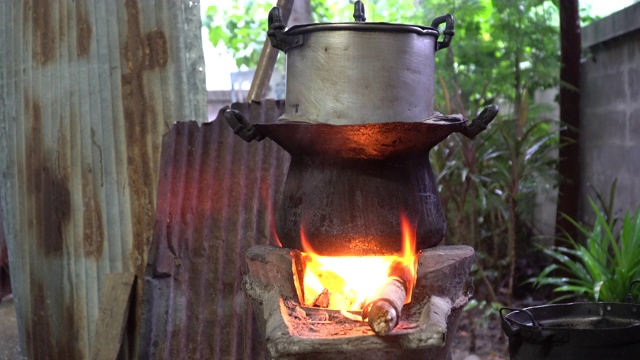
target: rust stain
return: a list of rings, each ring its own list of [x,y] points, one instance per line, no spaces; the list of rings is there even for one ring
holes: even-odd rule
[[[29,346],[25,355],[34,359],[79,359],[83,358],[76,347],[71,330],[75,325],[74,311],[72,306],[65,304],[62,310],[58,329],[54,330],[55,326],[52,322],[53,316],[56,312],[55,307],[46,292],[42,282],[32,278],[30,287],[31,299],[31,317],[25,325],[26,338],[30,340],[31,346]]]
[[[98,199],[98,193],[93,183],[93,169],[90,167],[83,171],[82,176],[83,217],[83,245],[84,255],[100,258],[102,254],[104,241],[104,229],[102,217],[102,210]]]
[[[146,35],[142,33],[138,0],[124,0],[126,19],[126,35],[122,52],[128,72],[121,75],[122,98],[127,152],[127,179],[130,191],[130,201],[133,244],[129,255],[131,265],[139,278],[143,278],[148,245],[150,244],[155,217],[155,188],[157,184],[153,182],[157,164],[156,155],[151,153],[152,147],[150,140],[150,124],[158,123],[154,106],[147,96],[144,78],[144,71],[149,69],[152,62],[156,67],[166,65],[168,56],[166,38],[161,31],[156,30]],[[136,329],[141,319],[142,311],[140,306],[136,305],[132,325]],[[136,282],[135,299],[141,300],[144,282]]]
[[[78,359],[78,360],[87,358],[87,356],[83,356],[81,351],[77,345],[76,347],[77,342],[74,338],[74,331],[70,331],[70,329],[77,329],[76,312],[73,305],[68,303],[64,303],[62,311],[62,324],[60,329],[61,337],[57,341],[57,348],[62,349],[63,354],[66,354],[62,358],[73,360]],[[81,323],[86,323],[86,319],[80,319]]]
[[[91,44],[92,28],[90,23],[87,17],[86,5],[84,0],[76,0],[76,48],[78,58],[86,58],[89,54]]]
[[[31,15],[34,29],[33,30],[33,57],[34,61],[42,65],[46,64],[53,59],[55,50],[57,46],[55,41],[51,10],[52,0],[39,0],[33,7],[30,2],[26,2],[23,4],[25,13],[31,12]]]
[[[32,279],[31,286],[31,316],[30,321],[26,325],[26,337],[31,340],[31,354],[24,354],[36,359],[44,359],[51,356],[54,349],[53,337],[50,320],[47,309],[47,301],[42,283]]]
[[[144,65],[146,69],[153,69],[159,67],[166,67],[168,60],[168,53],[167,40],[164,32],[158,29],[156,29],[151,31],[144,36]]]
[[[127,169],[128,181],[131,192],[131,199],[133,238],[133,247],[129,258],[139,277],[143,277],[146,248],[150,241],[154,218],[154,199],[152,178],[153,163],[148,140],[149,136],[149,123],[153,122],[155,115],[154,107],[147,99],[143,73],[145,69],[144,62],[144,52],[145,42],[141,30],[138,3],[134,0],[125,0],[127,31],[123,52],[129,72],[121,75],[123,109],[125,126],[125,134],[127,146]],[[138,288],[141,290],[142,282]]]
[[[28,151],[26,155],[27,165],[27,183],[34,217],[31,222],[36,234],[36,243],[43,251],[45,256],[61,255],[64,241],[64,228],[68,225],[71,211],[70,193],[67,184],[66,175],[54,170],[53,162],[49,157],[56,152],[45,148],[44,138],[42,130],[42,111],[38,101],[25,94],[25,112],[26,118],[29,122]]]
[[[60,45],[61,46],[65,46],[63,44],[67,36],[67,15],[66,11],[59,11],[58,14],[58,20],[57,24],[58,32],[58,41]]]

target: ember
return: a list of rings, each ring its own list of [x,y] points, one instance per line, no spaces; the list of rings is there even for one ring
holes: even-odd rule
[[[381,290],[392,279],[398,279],[403,285],[405,291],[399,305],[410,302],[412,289],[415,282],[416,267],[415,238],[415,230],[405,216],[401,216],[402,230],[402,251],[399,255],[383,256],[319,256],[312,248],[304,233],[304,229],[301,229],[301,237],[306,265],[306,270],[304,276],[304,302],[306,306],[311,306],[343,310],[362,310],[366,305],[370,305],[376,298],[376,294],[385,294]]]

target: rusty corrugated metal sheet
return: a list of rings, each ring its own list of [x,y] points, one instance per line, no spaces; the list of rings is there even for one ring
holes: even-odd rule
[[[176,1],[9,0],[0,2],[0,165],[0,193],[21,343],[25,356],[34,359],[86,359],[92,349],[100,300],[99,295],[104,274],[132,270],[142,277],[153,228],[161,139],[173,121],[185,119],[206,120],[206,102],[200,32],[199,6],[190,0]],[[137,290],[140,299],[143,284],[140,280]],[[140,314],[139,303],[132,306]]]
[[[241,284],[245,268],[245,252],[251,245],[273,243],[274,206],[282,190],[290,156],[270,140],[248,144],[235,135],[222,118],[222,110],[214,122],[200,126],[195,123],[177,123],[166,136],[163,143],[156,220],[145,283],[143,323],[139,358],[160,359],[259,359],[264,357],[261,338],[254,323],[252,313],[247,308]],[[254,123],[274,122],[284,110],[283,102],[265,101],[260,104],[233,104],[232,108],[238,109]]]

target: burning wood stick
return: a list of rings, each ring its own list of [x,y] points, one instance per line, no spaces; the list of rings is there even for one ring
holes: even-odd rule
[[[328,289],[325,288],[318,296],[315,300],[313,304],[314,307],[327,308],[329,307],[330,303],[330,295]]]
[[[363,319],[367,319],[367,321],[372,330],[378,335],[384,336],[396,327],[399,321],[403,304],[407,296],[407,284],[402,278],[395,276],[390,276],[388,281],[382,286],[365,306],[363,310]]]

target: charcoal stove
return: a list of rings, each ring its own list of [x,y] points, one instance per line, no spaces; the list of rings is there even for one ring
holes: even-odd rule
[[[244,283],[264,335],[271,358],[302,359],[333,359],[348,356],[355,359],[446,358],[458,317],[467,300],[465,284],[474,254],[473,248],[463,246],[439,246],[445,235],[446,224],[429,159],[430,149],[455,131],[473,139],[498,113],[498,106],[489,106],[470,122],[458,115],[444,115],[433,112],[435,52],[449,46],[454,33],[454,18],[449,14],[437,17],[429,27],[386,23],[366,23],[362,1],[355,1],[353,23],[299,25],[286,30],[277,7],[270,12],[268,34],[272,45],[287,53],[286,111],[275,123],[254,125],[237,111],[228,110],[224,117],[236,134],[247,141],[271,138],[292,156],[276,220],[276,234],[282,247],[260,246],[251,248],[247,254],[248,271]],[[364,297],[338,292],[332,284],[313,290],[311,274],[322,261],[335,260],[353,264],[373,258],[385,259],[384,265],[361,265],[346,271],[363,275],[357,282],[365,282],[381,271],[383,279]],[[318,271],[322,279],[332,278],[346,288],[347,275],[332,269]],[[441,42],[438,25],[445,25]]]

